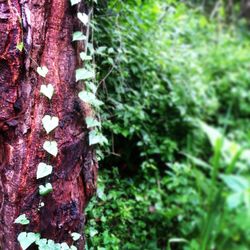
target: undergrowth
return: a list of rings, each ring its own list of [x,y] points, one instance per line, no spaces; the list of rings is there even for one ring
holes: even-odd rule
[[[204,6],[198,1],[138,1],[112,1],[97,3],[95,10],[95,28],[94,39],[97,52],[98,77],[101,90],[101,99],[106,103],[101,111],[104,131],[111,144],[100,163],[98,195],[90,203],[87,209],[86,239],[88,249],[167,249],[202,250],[214,249],[221,250],[248,250],[250,245],[249,158],[250,137],[248,120],[250,113],[249,99],[250,75],[250,60],[248,55],[250,49],[249,28],[245,20],[239,18],[239,7],[236,3],[229,19],[227,12],[227,5],[222,1],[210,1]]]

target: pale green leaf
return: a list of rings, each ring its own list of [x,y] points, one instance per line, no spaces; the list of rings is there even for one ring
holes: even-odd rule
[[[59,122],[59,118],[54,116],[55,117],[51,117],[50,115],[45,115],[42,119],[42,124],[44,128],[48,135],[51,131],[53,131],[57,126],[58,128]]]
[[[72,6],[81,2],[81,0],[70,0]]]
[[[45,66],[40,66],[42,67],[37,67],[37,73],[41,76],[45,78],[48,72],[48,68]]]
[[[30,223],[29,218],[28,220],[25,214],[21,214],[23,215],[18,216],[15,221],[14,223],[17,224],[26,225]]]
[[[243,192],[250,187],[250,185],[249,181],[245,178],[241,176],[233,175],[220,175],[221,178],[224,182],[232,191],[237,192]]]
[[[69,250],[70,248],[66,242],[62,242],[64,243],[61,243],[61,250]]]
[[[98,231],[95,229],[91,227],[89,231],[90,237],[94,237],[97,233],[98,235]]]
[[[79,41],[86,40],[86,36],[80,31],[77,31],[73,33],[73,39],[71,40],[75,41]]]
[[[55,141],[45,141],[43,145],[43,149],[46,151],[50,154],[56,157],[58,153],[58,149],[57,142]]]
[[[98,47],[96,50],[96,53],[99,54],[103,54],[104,52],[107,48],[106,46],[100,46],[102,47]]]
[[[87,55],[85,52],[81,52],[80,55],[81,60],[84,61],[92,60],[92,57]]]
[[[81,236],[82,235],[76,232],[75,232],[71,233],[71,234],[73,241],[76,241],[80,239]]]
[[[39,163],[38,167],[37,168],[36,178],[38,179],[43,178],[51,174],[52,173],[53,167],[50,165],[48,165],[44,163]]]
[[[103,134],[96,130],[93,130],[89,132],[89,145],[101,144],[100,145],[108,144],[108,140],[107,139]]]
[[[53,187],[52,187],[51,183],[46,183],[44,187],[44,185],[40,185],[39,188],[39,194],[42,196],[44,196],[48,194],[53,191]]]
[[[86,87],[90,90],[91,90],[91,92],[95,94],[97,90],[97,86],[92,82],[87,82],[89,81],[85,82]]]
[[[54,88],[52,84],[48,84],[48,85],[43,84],[42,86],[41,84],[40,93],[41,93],[48,98],[51,99],[54,93]]]
[[[76,81],[83,80],[85,80],[90,79],[95,77],[95,73],[92,69],[91,71],[84,68],[79,68],[81,69],[77,69],[76,72]]]
[[[78,12],[77,15],[78,19],[86,26],[88,24],[89,20],[88,14],[87,16],[85,13]]]
[[[17,238],[22,248],[22,250],[25,250],[40,238],[40,234],[31,232],[21,232],[18,236],[18,238]]]
[[[94,106],[94,107],[98,107],[103,104],[103,102],[97,99],[95,95],[92,93],[85,91],[81,91],[78,95],[81,100],[85,102]]]
[[[85,122],[86,120],[87,128],[97,127],[95,126],[101,126],[101,123],[96,119],[92,117],[86,117]]]

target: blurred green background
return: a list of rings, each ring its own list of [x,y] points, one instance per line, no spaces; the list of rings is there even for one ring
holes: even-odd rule
[[[104,133],[109,140],[109,145],[98,152],[100,164],[97,196],[91,200],[86,211],[86,249],[135,249],[152,250],[156,249],[211,250],[250,250],[250,244],[250,27],[247,15],[250,16],[247,1],[213,0],[188,0],[184,1],[170,0],[103,0],[95,4],[94,34],[93,38],[96,48],[96,61],[100,86],[99,95],[105,104],[100,111]]]

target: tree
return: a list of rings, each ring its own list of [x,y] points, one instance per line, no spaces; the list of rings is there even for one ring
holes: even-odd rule
[[[250,19],[250,0],[241,0],[241,16],[244,17],[249,21]]]
[[[86,2],[71,7],[69,0],[32,0],[28,1],[8,0],[0,0],[0,95],[0,193],[0,244],[2,249],[7,250],[21,249],[16,237],[21,232],[39,232],[43,238],[51,239],[60,242],[72,243],[71,232],[82,233],[84,222],[83,210],[95,190],[96,183],[97,165],[94,150],[88,143],[88,132],[83,119],[92,112],[89,106],[81,102],[77,95],[82,86],[75,78],[75,69],[81,64],[76,54],[83,49],[84,45],[80,42],[76,44],[72,44],[72,34],[74,29],[80,28],[75,14],[76,10],[87,11]],[[47,134],[42,125],[42,118],[46,115],[54,116],[59,118],[59,124],[53,131]],[[37,166],[42,162],[53,167],[53,173],[45,178],[37,179]],[[58,153],[55,158],[43,149],[43,145],[46,140],[51,141],[56,141],[58,146]],[[53,84],[54,94],[51,100],[40,94],[41,85]],[[39,185],[44,185],[49,182],[53,187],[53,192],[45,196],[39,195]],[[20,214],[25,214],[30,221],[26,226],[13,223]],[[82,236],[77,242],[79,249],[83,249],[84,240]],[[42,71],[39,76],[36,70],[39,66]],[[46,66],[49,72],[42,78],[44,72]]]

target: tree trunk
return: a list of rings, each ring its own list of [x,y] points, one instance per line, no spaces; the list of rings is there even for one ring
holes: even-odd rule
[[[18,234],[23,231],[30,232],[39,232],[43,238],[51,239],[57,242],[63,242],[72,243],[70,232],[83,232],[84,218],[83,211],[88,200],[95,191],[97,167],[93,148],[88,146],[87,131],[83,118],[91,111],[81,103],[77,95],[81,87],[75,80],[75,69],[79,63],[76,54],[84,45],[79,44],[74,48],[72,42],[73,29],[77,28],[78,23],[75,17],[76,8],[85,9],[84,3],[79,7],[71,7],[69,0],[0,0],[0,210],[0,245],[3,250],[14,250],[21,249],[17,239]],[[36,179],[37,166],[41,161],[54,166],[52,175],[45,178],[53,185],[53,192],[45,196],[40,196],[38,192],[38,186],[44,183],[44,179]],[[43,128],[41,120],[45,114],[59,117],[59,126],[48,136]],[[42,147],[45,140],[57,140],[59,152],[57,157],[49,157]],[[50,83],[55,87],[55,93],[51,101],[40,94],[40,85]],[[21,214],[25,214],[31,222],[26,226],[18,225],[13,222]],[[37,65],[46,66],[49,71],[45,79],[36,73]],[[15,48],[23,39],[25,51],[21,52]],[[77,249],[84,249],[84,236],[77,243]],[[42,208],[41,201],[45,204]]]
[[[245,17],[249,22],[250,20],[250,0],[241,0],[241,17]]]

